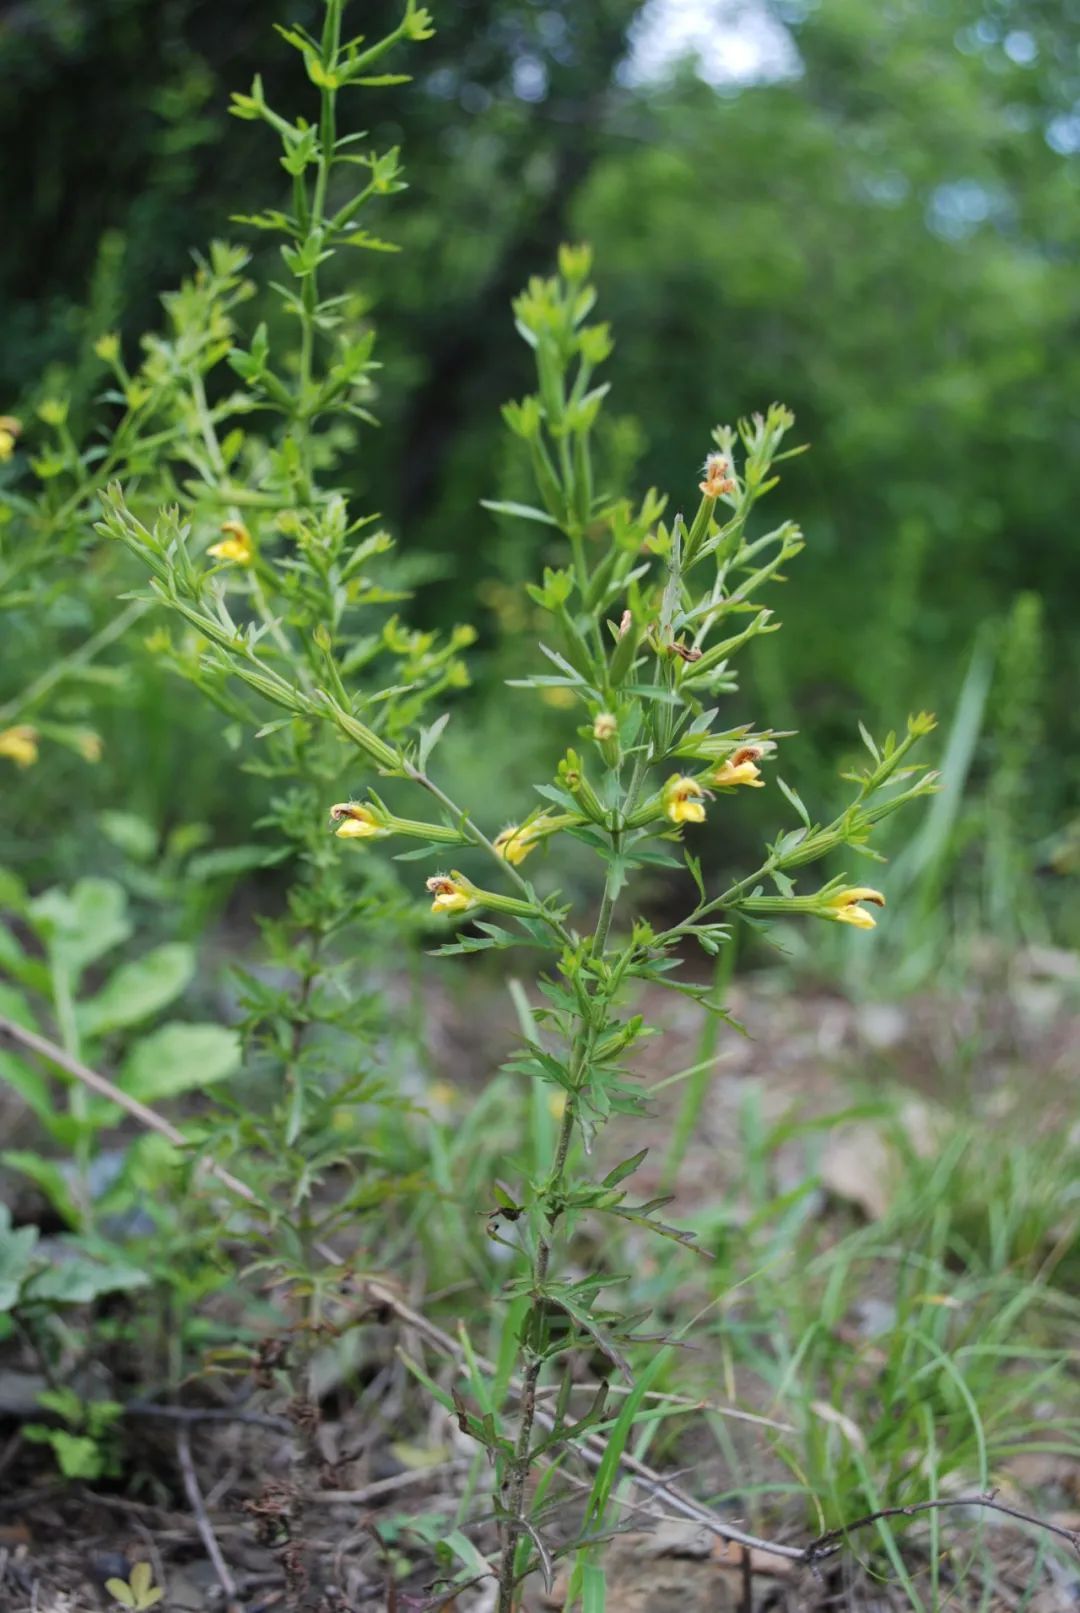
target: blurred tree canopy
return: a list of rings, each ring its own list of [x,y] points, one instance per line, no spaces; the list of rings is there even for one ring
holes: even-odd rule
[[[546,271],[561,238],[593,241],[603,304],[618,339],[613,375],[626,426],[610,452],[641,455],[640,476],[692,498],[711,425],[783,398],[815,451],[790,467],[784,508],[804,525],[813,551],[786,603],[781,668],[759,692],[771,723],[796,725],[827,746],[850,739],[856,716],[898,721],[912,702],[947,710],[978,632],[1005,618],[1022,591],[1043,596],[1049,644],[1044,704],[1054,734],[1080,738],[1073,692],[1080,664],[1072,614],[1080,583],[1074,512],[1080,500],[1080,348],[1080,0],[773,0],[767,11],[791,39],[793,68],[781,76],[706,84],[688,64],[663,77],[626,66],[643,9],[635,0],[467,0],[435,7],[438,30],[416,86],[373,91],[366,105],[374,140],[403,143],[411,192],[387,228],[402,255],[357,254],[354,286],[376,309],[387,379],[380,432],[360,444],[356,485],[442,571],[420,608],[441,618],[474,616],[477,579],[538,563],[534,530],[495,530],[478,499],[512,490],[516,474],[497,406],[523,389],[525,368],[510,325],[509,300],[530,273]],[[259,130],[226,118],[227,94],[263,71],[272,100],[302,108],[311,93],[293,52],[275,48],[270,23],[314,20],[311,0],[21,0],[0,18],[0,130],[9,159],[0,178],[5,231],[0,283],[6,314],[0,376],[5,410],[107,325],[133,334],[154,320],[154,298],[184,271],[190,248],[229,230],[228,213],[276,201],[283,187]],[[374,35],[397,14],[387,0],[368,0],[356,17]],[[1061,806],[1071,779],[1059,761],[1039,787]],[[718,6],[717,29],[738,9]]]

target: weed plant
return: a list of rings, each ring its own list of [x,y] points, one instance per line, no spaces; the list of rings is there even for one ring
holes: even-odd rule
[[[685,517],[654,489],[637,499],[607,480],[594,452],[607,400],[611,332],[595,320],[589,249],[563,246],[554,275],[531,280],[514,304],[515,323],[535,366],[535,388],[503,412],[535,487],[534,502],[493,501],[492,514],[541,528],[549,562],[526,594],[545,624],[537,654],[525,648],[506,703],[522,726],[555,694],[566,741],[508,824],[491,822],[484,798],[455,800],[439,777],[439,752],[472,634],[462,628],[443,641],[405,625],[377,518],[351,510],[336,482],[373,405],[374,331],[349,294],[328,290],[344,255],[386,248],[368,211],[402,187],[397,151],[375,153],[343,125],[345,93],[390,82],[382,58],[431,32],[429,15],[409,2],[399,28],[376,44],[346,35],[344,0],[325,0],[322,33],[281,30],[304,61],[318,115],[291,119],[267,102],[259,78],[232,110],[275,136],[291,190],[287,205],[239,221],[279,241],[283,277],[274,283],[296,342],[273,347],[266,324],[244,329],[248,255],[219,242],[167,306],[170,325],[130,372],[114,340],[100,345],[115,378],[113,434],[88,457],[66,441],[61,414],[45,500],[21,512],[41,534],[99,506],[103,551],[133,554],[150,584],[124,612],[153,620],[152,649],[213,708],[265,797],[263,823],[294,874],[283,911],[262,921],[264,958],[240,970],[239,1036],[247,1059],[216,1114],[188,1127],[190,1181],[208,1164],[246,1189],[221,1226],[225,1246],[279,1296],[279,1317],[256,1354],[260,1381],[281,1387],[298,1438],[288,1486],[259,1502],[284,1534],[287,1589],[293,1606],[315,1606],[322,1589],[304,1518],[320,1463],[315,1348],[363,1319],[357,1297],[403,1231],[434,1248],[484,1216],[488,1268],[467,1233],[457,1257],[493,1293],[492,1364],[483,1363],[463,1326],[464,1382],[448,1391],[414,1361],[411,1370],[477,1449],[468,1494],[487,1488],[501,1540],[492,1566],[456,1521],[413,1523],[453,1564],[449,1588],[494,1573],[499,1613],[513,1613],[524,1577],[568,1561],[568,1606],[603,1607],[599,1545],[617,1524],[623,1455],[646,1450],[670,1412],[654,1405],[687,1325],[643,1336],[640,1283],[607,1257],[655,1237],[677,1271],[716,1254],[692,1229],[666,1221],[667,1193],[638,1201],[627,1187],[647,1150],[600,1169],[598,1137],[611,1118],[644,1116],[649,1094],[633,1071],[634,1050],[660,1029],[638,1010],[641,988],[671,992],[724,1021],[734,923],[756,933],[778,919],[872,931],[884,896],[857,878],[879,824],[935,787],[911,753],[934,725],[924,713],[878,742],[863,730],[866,761],[848,771],[849,802],[822,823],[775,770],[787,735],[721,711],[736,688],[735,659],[751,643],[764,656],[779,625],[765,599],[805,547],[795,523],[763,524],[758,506],[777,487],[794,420],[781,404],[711,433]],[[458,1131],[430,1123],[421,1156],[399,1142],[414,1126],[381,1045],[410,1028],[388,1017],[379,962],[432,923],[444,958],[516,952],[536,991],[514,987],[520,1040]],[[949,1362],[967,1343],[921,1289],[947,1260],[941,1241],[916,1260],[898,1258],[889,1404],[903,1398],[905,1439],[940,1440],[960,1425],[985,1478],[989,1459],[971,1392]],[[779,1404],[796,1380],[817,1383],[826,1403],[850,1402],[851,1375],[831,1342],[857,1263],[851,1249],[798,1290],[781,1338],[749,1347]],[[779,1453],[830,1524],[853,1498],[915,1494],[920,1479],[889,1450],[859,1444],[836,1415],[802,1421]],[[739,792],[783,797],[792,820],[746,873],[720,884],[694,852],[693,835]],[[598,1436],[602,1455],[573,1526],[555,1528],[554,1482],[571,1452]],[[562,848],[596,861],[601,896],[595,911],[560,892]],[[677,1177],[703,1096],[704,1042],[666,1166]],[[640,912],[640,893],[659,878],[682,908],[655,923]],[[718,1261],[714,1305],[747,1276]],[[270,1104],[251,1102],[245,1080],[261,1072],[276,1088]],[[490,1140],[508,1107],[515,1129],[493,1161]],[[27,764],[45,731],[10,738]],[[689,965],[697,950],[716,972],[709,984]],[[754,1327],[773,1301],[762,1278]],[[892,1535],[882,1549],[903,1576]]]

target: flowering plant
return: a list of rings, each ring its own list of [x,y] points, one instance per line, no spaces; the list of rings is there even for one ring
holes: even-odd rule
[[[599,1301],[607,1276],[573,1276],[560,1258],[584,1214],[615,1217],[685,1242],[687,1235],[658,1220],[663,1201],[632,1204],[623,1185],[644,1156],[636,1153],[597,1181],[577,1161],[611,1113],[642,1113],[645,1105],[626,1060],[651,1027],[633,1009],[634,986],[649,981],[722,1012],[709,988],[678,976],[688,942],[714,956],[729,943],[734,915],[754,923],[788,913],[870,929],[885,898],[876,889],[834,877],[808,891],[796,888],[802,870],[844,849],[872,857],[871,835],[881,820],[933,788],[933,776],[910,762],[910,750],[934,725],[924,713],[878,746],[864,733],[870,762],[851,776],[852,799],[832,822],[815,824],[794,788],[775,780],[800,821],[770,844],[758,868],[715,891],[689,838],[721,814],[724,793],[765,786],[783,736],[746,722],[723,726],[715,700],[736,690],[732,660],[743,645],[778,628],[761,595],[805,545],[792,522],[757,535],[751,525],[757,504],[776,484],[793,418],[780,406],[714,434],[692,520],[664,520],[665,501],[653,490],[637,503],[595,485],[591,440],[607,389],[593,374],[612,349],[607,327],[587,322],[594,303],[586,248],[563,248],[556,277],[533,281],[515,306],[518,329],[534,352],[539,386],[504,414],[532,460],[539,503],[491,506],[497,513],[539,524],[567,548],[528,590],[551,624],[540,665],[517,681],[522,688],[569,690],[578,709],[573,741],[516,823],[499,827],[444,792],[430,763],[449,714],[415,730],[391,720],[395,700],[348,683],[349,653],[330,611],[315,626],[322,671],[299,679],[288,653],[255,623],[237,624],[227,602],[234,574],[204,569],[190,552],[188,531],[167,512],[151,531],[132,517],[116,489],[102,529],[146,556],[158,598],[198,628],[216,674],[237,677],[287,714],[277,725],[309,732],[320,725],[349,739],[372,781],[363,798],[325,803],[333,831],[362,851],[395,837],[465,862],[426,878],[433,913],[463,924],[440,950],[445,955],[528,946],[547,956],[532,1038],[507,1066],[523,1078],[552,1086],[560,1100],[562,1123],[545,1169],[513,1191],[493,1184],[492,1224],[509,1228],[521,1271],[507,1283],[507,1299],[525,1301],[516,1428],[509,1432],[461,1405],[461,1424],[492,1453],[504,1540],[499,1571],[499,1613],[510,1613],[521,1576],[551,1555],[530,1512],[527,1482],[541,1451],[600,1420],[603,1391],[591,1420],[539,1430],[536,1419],[541,1378],[570,1353],[599,1351],[621,1373],[635,1321]],[[583,842],[604,864],[600,910],[586,923],[557,890],[543,893],[523,865],[536,854],[556,855],[560,835]],[[661,930],[626,906],[639,870],[685,877],[693,896],[683,917]],[[378,779],[409,784],[434,808],[425,819],[400,816],[384,802]],[[583,1521],[581,1538],[558,1549],[577,1550],[598,1521],[595,1509]],[[356,528],[343,509],[336,519],[343,534]],[[588,1563],[582,1546],[574,1594]]]
[[[429,707],[464,686],[464,628],[442,643],[385,613],[396,593],[369,570],[391,545],[372,517],[357,517],[333,480],[343,437],[370,417],[373,331],[323,285],[336,252],[383,246],[356,222],[366,202],[401,188],[397,151],[365,154],[338,128],[339,97],[349,87],[386,81],[371,69],[398,42],[426,38],[430,19],[410,2],[398,29],[374,46],[343,36],[344,0],[326,0],[322,36],[284,29],[319,95],[318,119],[289,121],[268,104],[259,78],[233,105],[238,117],[267,125],[279,139],[292,202],[246,221],[279,237],[288,280],[277,290],[299,333],[296,353],[275,353],[265,323],[241,337],[237,311],[250,294],[244,253],[219,245],[172,304],[173,336],[148,342],[140,375],[130,376],[114,343],[103,350],[131,411],[169,418],[156,452],[184,461],[185,472],[156,480],[166,506],[154,518],[136,479],[154,445],[104,455],[119,478],[102,487],[99,533],[132,551],[151,576],[145,603],[167,608],[179,635],[158,634],[158,651],[261,748],[247,762],[273,788],[268,814],[304,868],[284,919],[265,925],[274,959],[293,968],[298,985],[289,1002],[249,977],[247,1034],[273,1053],[287,1078],[277,1129],[258,1134],[269,1156],[278,1137],[292,1216],[267,1215],[268,1257],[303,1299],[312,1332],[337,1300],[310,1262],[320,1240],[344,1230],[360,1199],[353,1193],[326,1207],[313,1192],[329,1167],[362,1151],[332,1145],[333,1114],[358,1093],[319,1085],[335,1055],[311,1037],[313,1023],[355,1033],[341,940],[357,922],[375,936],[390,919],[375,844],[406,842],[440,866],[418,881],[408,929],[425,888],[433,916],[450,922],[442,955],[529,948],[541,961],[528,1035],[506,1069],[552,1089],[561,1120],[548,1157],[516,1185],[490,1184],[490,1229],[516,1260],[504,1292],[521,1317],[513,1415],[453,1402],[461,1427],[490,1452],[501,1533],[498,1610],[512,1613],[521,1577],[557,1554],[576,1554],[570,1601],[582,1591],[613,1478],[601,1471],[575,1536],[552,1546],[529,1481],[543,1453],[580,1437],[604,1418],[604,1382],[587,1417],[572,1422],[562,1396],[552,1423],[538,1420],[542,1382],[573,1354],[600,1357],[625,1376],[637,1320],[599,1296],[614,1286],[608,1272],[577,1273],[565,1255],[584,1216],[606,1217],[687,1244],[689,1235],[659,1219],[665,1200],[632,1203],[625,1184],[645,1155],[638,1151],[597,1180],[587,1165],[596,1133],[612,1114],[643,1114],[646,1105],[629,1060],[651,1027],[635,1008],[635,990],[650,983],[722,1014],[713,988],[683,975],[689,948],[722,955],[736,915],[755,926],[782,914],[872,928],[884,896],[845,873],[801,889],[805,869],[843,852],[875,856],[870,840],[880,821],[934,787],[909,754],[934,723],[922,714],[869,751],[843,812],[820,825],[775,770],[784,735],[722,714],[720,701],[736,692],[735,657],[780,626],[763,597],[805,546],[792,521],[758,531],[758,505],[776,487],[794,417],[781,405],[713,433],[691,517],[667,516],[667,501],[654,488],[638,500],[603,484],[593,449],[609,386],[596,377],[613,350],[608,326],[594,321],[589,249],[562,247],[555,276],[533,279],[514,305],[516,327],[533,354],[537,387],[503,411],[533,470],[536,504],[491,503],[493,514],[542,528],[550,562],[527,592],[546,620],[544,640],[515,685],[537,697],[558,689],[574,710],[563,753],[509,826],[486,822],[482,804],[454,800],[434,764],[450,710],[424,723]],[[767,846],[758,867],[720,888],[705,867],[710,835],[731,792],[774,788],[798,820]],[[572,838],[603,865],[602,897],[594,914],[534,875]],[[635,906],[639,878],[659,873],[686,897],[682,917],[660,928]],[[292,1406],[314,1462],[313,1406],[298,1388]],[[33,736],[12,731],[5,741],[15,762],[32,761]],[[250,1146],[256,1131],[240,1116],[234,1136]],[[361,772],[366,786],[351,798],[342,783]]]

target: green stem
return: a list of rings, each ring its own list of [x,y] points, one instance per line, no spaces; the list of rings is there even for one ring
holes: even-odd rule
[[[549,1268],[554,1238],[550,1232],[539,1237],[533,1264],[533,1305],[527,1325],[533,1340],[533,1354],[522,1376],[519,1426],[513,1457],[509,1464],[506,1507],[508,1518],[499,1570],[497,1613],[514,1613],[514,1593],[516,1582],[516,1558],[518,1542],[525,1529],[525,1491],[531,1466],[531,1445],[536,1409],[536,1399],[543,1358],[539,1347],[546,1307],[541,1293]],[[544,1194],[546,1205],[561,1198],[565,1179],[565,1168],[574,1130],[575,1108],[571,1097],[564,1112],[551,1173]],[[579,1067],[584,1061],[585,1040],[582,1034],[588,1027],[581,1026],[577,1045],[582,1049]],[[555,1222],[545,1208],[552,1230]]]
[[[542,1292],[548,1273],[554,1241],[553,1231],[562,1209],[566,1164],[573,1135],[576,1113],[575,1097],[569,1097],[564,1112],[551,1171],[541,1195],[542,1212],[550,1230],[538,1237],[532,1273],[533,1304],[526,1327],[533,1353],[523,1374],[519,1428],[507,1481],[507,1511],[509,1516],[500,1564],[497,1613],[513,1613],[517,1546],[525,1527],[525,1491],[531,1466],[531,1440],[535,1417],[537,1388],[543,1363],[542,1338],[547,1305]],[[604,958],[617,896],[615,878],[610,862],[590,951],[594,958]],[[570,1081],[575,1093],[581,1089],[593,1033],[593,1021],[579,1013],[570,1060]],[[649,752],[644,746],[637,754],[621,811],[624,819],[632,814],[649,766]],[[622,830],[611,832],[614,852],[620,851]]]
[[[39,701],[76,668],[86,665],[151,608],[151,602],[138,600],[129,605],[103,628],[66,657],[54,663],[19,694],[0,708],[0,725],[5,725]]]
[[[534,900],[530,887],[514,866],[499,854],[491,840],[486,837],[464,809],[458,805],[424,772],[402,759],[402,768],[408,777],[434,797],[456,821],[464,838],[474,846],[487,852],[532,905]],[[555,916],[537,907],[536,912],[553,930],[565,946],[573,946],[575,940]]]

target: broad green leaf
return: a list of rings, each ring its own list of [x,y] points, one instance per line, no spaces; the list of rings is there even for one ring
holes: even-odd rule
[[[158,847],[158,835],[154,826],[141,816],[126,811],[106,810],[99,814],[98,820],[102,830],[111,843],[135,862],[146,863],[152,859]]]
[[[94,1260],[78,1252],[78,1243],[68,1245],[74,1252],[71,1258],[57,1259],[45,1270],[30,1278],[23,1290],[23,1301],[54,1305],[89,1305],[104,1295],[132,1291],[146,1287],[150,1280],[145,1272],[121,1260]]]
[[[106,1457],[100,1446],[91,1438],[62,1430],[48,1428],[43,1425],[28,1425],[23,1431],[30,1438],[39,1443],[49,1444],[55,1454],[60,1471],[66,1478],[73,1479],[93,1480],[102,1476],[106,1465]]]
[[[34,1225],[12,1230],[10,1223],[10,1214],[6,1206],[0,1204],[0,1316],[13,1309],[19,1298],[21,1289],[33,1267],[33,1252],[38,1239],[38,1229]]]
[[[141,957],[118,968],[98,995],[80,1006],[77,1015],[80,1030],[84,1036],[97,1036],[119,1028],[139,1024],[167,1006],[179,996],[190,982],[195,970],[195,954],[191,947],[182,943],[169,943],[153,949]]]
[[[214,1084],[231,1074],[239,1066],[241,1054],[239,1038],[234,1031],[220,1025],[176,1023],[165,1026],[138,1042],[124,1064],[121,1081],[124,1091],[146,1103]]]
[[[88,876],[66,892],[59,888],[50,889],[31,903],[30,912],[32,922],[47,944],[50,954],[75,974],[128,938],[133,928],[127,914],[127,894],[116,881]]]

